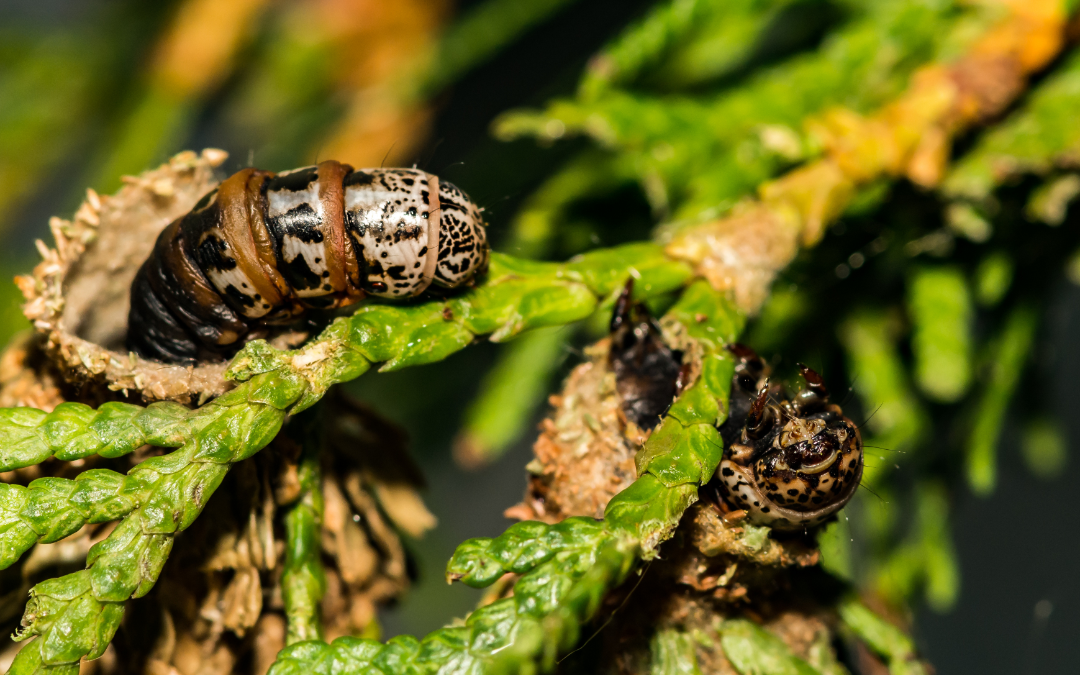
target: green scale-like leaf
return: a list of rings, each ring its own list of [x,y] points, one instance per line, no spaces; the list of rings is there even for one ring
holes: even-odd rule
[[[850,598],[839,606],[839,614],[844,626],[853,633],[875,653],[887,659],[890,675],[925,675],[928,669],[917,659],[911,639],[902,631],[875,614],[865,606]]]
[[[319,454],[322,448],[322,438],[316,429],[318,420],[303,425],[304,447],[298,470],[301,495],[285,515],[286,555],[281,582],[282,596],[287,622],[286,645],[306,640],[322,639],[321,621],[318,606],[326,590],[326,581],[321,559],[321,541],[323,502],[320,484]]]
[[[92,416],[83,408],[61,409],[39,419],[44,427],[51,415],[58,421],[47,441],[79,443],[84,434],[77,432],[105,416],[117,437],[130,438],[139,432],[141,441],[183,446],[174,452],[145,460],[125,476],[104,470],[87,471],[73,480],[45,478],[25,486],[0,485],[0,550],[6,567],[36,541],[51,541],[72,533],[85,523],[124,518],[108,537],[90,548],[86,569],[33,587],[18,639],[38,638],[20,652],[8,673],[18,675],[42,671],[77,673],[79,660],[99,657],[111,639],[123,614],[123,602],[146,594],[153,587],[172,547],[175,534],[193,523],[226,474],[230,465],[254,454],[274,438],[285,416],[284,410],[303,394],[305,387],[287,386],[297,378],[270,373],[257,377],[197,411],[158,403],[143,410],[133,406],[119,409],[109,403]]]
[[[157,403],[145,408],[125,403],[111,402],[104,404],[97,410],[81,403],[67,402],[59,405],[50,414],[31,408],[0,408],[0,471],[7,471],[37,464],[51,457],[66,461],[84,458],[96,454],[109,458],[123,456],[148,443],[165,447],[179,447],[188,432],[182,426],[191,411],[175,403]]]
[[[720,642],[725,655],[735,668],[742,675],[821,675],[819,671],[801,659],[795,656],[781,640],[752,622],[744,620],[732,620],[724,623],[720,631]]]
[[[665,629],[657,632],[653,637],[650,644],[652,660],[650,668],[650,675],[702,675],[701,671],[698,666],[693,636],[671,629]]]
[[[925,394],[936,401],[950,403],[957,401],[964,395],[971,380],[974,309],[970,290],[961,270],[955,267],[920,268],[912,275],[909,292],[909,309],[913,324],[912,349],[915,359],[914,373],[917,384]]]
[[[1007,318],[999,334],[987,350],[987,373],[976,408],[973,427],[967,441],[966,472],[969,484],[977,494],[990,494],[996,484],[997,466],[997,445],[1009,404],[1018,385],[1025,361],[1029,358],[1031,345],[1035,337],[1038,317],[1033,307],[1021,305],[1013,310]]]

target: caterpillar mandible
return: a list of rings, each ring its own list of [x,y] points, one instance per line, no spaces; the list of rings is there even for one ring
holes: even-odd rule
[[[169,363],[187,363],[226,356],[267,326],[289,323],[309,308],[330,309],[351,305],[369,295],[395,299],[416,297],[433,285],[450,289],[465,284],[486,269],[489,251],[480,210],[458,187],[418,169],[359,169],[333,161],[277,174],[248,167],[230,176],[198,202],[192,210],[165,228],[132,283],[126,347],[141,356]]]

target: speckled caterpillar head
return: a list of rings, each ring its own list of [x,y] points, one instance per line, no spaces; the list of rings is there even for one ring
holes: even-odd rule
[[[732,350],[739,359],[731,395],[731,416],[720,430],[726,447],[718,474],[722,496],[732,508],[745,510],[751,522],[783,530],[803,529],[821,524],[850,500],[858,486],[862,475],[863,449],[859,430],[837,405],[828,403],[828,392],[820,376],[808,367],[799,364],[806,386],[790,400],[784,397],[782,389],[768,384],[766,367],[752,350],[737,344]]]
[[[489,248],[480,210],[465,193],[451,183],[439,181],[440,228],[439,247],[434,276],[434,284],[448,288],[455,287],[487,269]]]

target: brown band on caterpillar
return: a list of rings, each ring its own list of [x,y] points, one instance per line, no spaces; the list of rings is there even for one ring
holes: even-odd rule
[[[488,249],[480,210],[455,186],[417,169],[356,169],[333,160],[278,175],[249,168],[231,175],[187,214],[165,228],[132,285],[128,349],[149,358],[179,363],[226,356],[235,351],[255,328],[289,322],[310,308],[330,309],[350,305],[369,295],[404,299],[420,295],[433,283],[448,289],[468,283],[487,268]]]
[[[440,190],[439,179],[434,175],[428,177],[428,206],[429,210],[428,223],[428,234],[427,245],[435,251],[439,252],[441,213],[442,209],[439,196]],[[422,271],[425,290],[433,282],[438,260],[437,254],[425,256]],[[439,213],[439,217],[434,216]]]
[[[322,162],[317,167],[320,201],[322,208],[320,228],[324,235],[326,244],[325,249],[327,256],[327,273],[325,281],[335,293],[345,293],[357,289],[356,282],[359,276],[353,278],[350,283],[347,266],[349,261],[356,262],[351,246],[346,239],[343,227],[327,227],[328,223],[342,223],[344,219],[344,193],[342,182],[353,168],[336,162]],[[360,266],[356,265],[357,272]]]
[[[250,234],[254,243],[257,260],[266,277],[273,285],[276,290],[276,302],[266,301],[275,308],[291,295],[289,287],[277,268],[273,247],[265,220],[264,201],[262,194],[263,185],[273,174],[251,169],[251,173],[246,186]]]
[[[252,183],[260,187],[269,174],[253,169],[245,169],[226,179],[218,188],[218,202],[223,205],[219,233],[223,239],[236,249],[237,271],[243,274],[261,300],[247,316],[261,316],[283,303],[287,292],[280,278],[274,280],[269,269],[261,262],[254,235],[256,228],[252,217],[261,212],[258,188],[252,192]]]

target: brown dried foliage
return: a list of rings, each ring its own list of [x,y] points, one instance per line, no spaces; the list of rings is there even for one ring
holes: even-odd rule
[[[609,499],[630,485],[637,478],[634,457],[647,435],[626,420],[615,390],[615,375],[608,363],[609,340],[605,339],[585,351],[590,360],[574,369],[560,394],[550,398],[554,413],[541,423],[541,433],[534,447],[535,458],[527,467],[530,474],[528,491],[524,502],[506,511],[508,517],[556,522],[570,516],[586,516],[601,518]]]
[[[27,301],[23,310],[38,332],[34,339],[18,342],[0,361],[0,399],[7,404],[33,404],[48,410],[56,404],[55,392],[65,387],[90,404],[123,396],[145,401],[172,400],[184,403],[202,402],[232,387],[223,378],[225,363],[212,363],[191,367],[166,365],[141,358],[124,350],[130,285],[137,271],[150,252],[159,232],[172,221],[190,210],[199,199],[216,185],[213,169],[226,159],[224,151],[206,150],[200,155],[183,151],[164,165],[135,177],[125,177],[125,186],[112,196],[99,196],[91,190],[71,221],[54,217],[49,221],[56,248],[37,243],[43,258],[31,274],[15,279]]]

